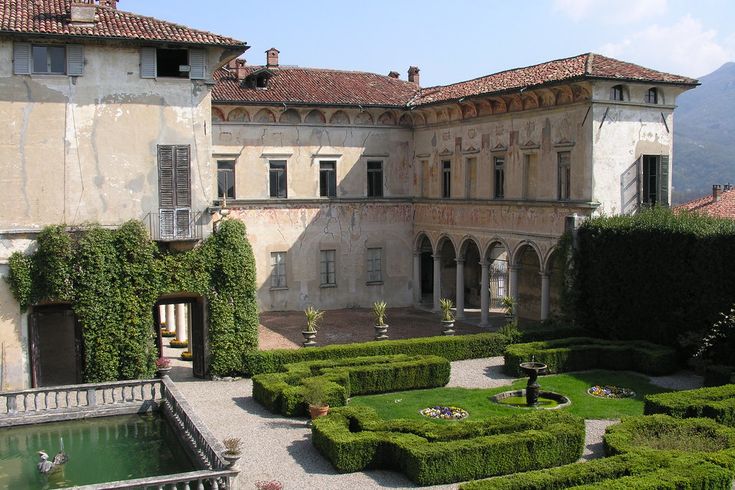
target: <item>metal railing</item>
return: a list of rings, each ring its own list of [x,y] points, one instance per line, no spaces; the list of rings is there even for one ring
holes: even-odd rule
[[[149,213],[144,217],[143,222],[147,225],[150,235],[153,240],[170,242],[177,241],[187,241],[198,240],[202,238],[202,212],[195,211],[190,208],[178,208],[174,209],[161,209]]]

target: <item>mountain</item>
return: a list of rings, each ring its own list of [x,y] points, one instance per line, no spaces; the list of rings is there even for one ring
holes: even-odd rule
[[[701,86],[684,93],[677,98],[677,107],[675,111],[674,136],[673,203],[677,204],[710,193],[713,184],[735,183],[735,63],[729,62],[713,72],[700,78]]]

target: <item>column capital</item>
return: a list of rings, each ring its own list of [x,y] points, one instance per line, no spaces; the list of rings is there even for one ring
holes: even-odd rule
[[[544,271],[539,271],[539,276],[541,276],[543,278],[549,278],[550,276],[550,274],[548,272]]]
[[[515,264],[508,264],[508,266],[507,266],[509,271],[516,271],[520,270],[521,267],[519,265]]]
[[[482,260],[481,260],[477,263],[483,268],[487,268],[490,266],[491,262],[492,261]]]
[[[455,258],[455,262],[459,264],[464,264],[466,260],[465,259],[464,257],[457,257],[459,258]]]
[[[433,254],[432,257],[435,260],[433,261],[438,261],[442,258],[441,254]]]

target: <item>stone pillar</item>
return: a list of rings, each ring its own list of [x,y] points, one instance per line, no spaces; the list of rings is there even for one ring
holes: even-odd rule
[[[164,325],[168,327],[166,319],[166,310],[165,305],[159,305],[159,324]]]
[[[489,269],[490,264],[485,260],[480,261],[481,271],[481,285],[480,289],[481,311],[480,327],[487,327],[489,324]]]
[[[188,324],[186,304],[184,303],[178,303],[174,306],[176,307],[176,312],[175,316],[176,320],[176,339],[181,342],[188,340]]]
[[[457,262],[456,275],[456,319],[460,320],[465,318],[464,311],[465,296],[464,279],[464,268],[465,258],[458,258],[454,260]]]
[[[414,290],[413,292],[414,304],[418,306],[422,302],[421,279],[421,254],[418,252],[414,252],[413,257],[413,286]]]
[[[518,299],[518,292],[519,272],[520,266],[513,264],[508,266],[509,274],[509,294],[513,299],[517,307]],[[514,314],[518,315],[517,310]]]
[[[167,324],[167,328],[171,333],[176,331],[175,304],[167,304],[165,305]]]
[[[433,311],[437,312],[441,311],[440,301],[441,297],[441,255],[433,255]]]
[[[549,317],[550,303],[550,279],[549,274],[545,272],[540,272],[541,280],[541,308],[540,319],[545,320]]]
[[[193,323],[192,306],[190,303],[185,304],[186,309],[187,327],[187,331],[188,345],[186,351],[191,354],[192,352],[192,342],[191,340],[193,335],[192,334]]]

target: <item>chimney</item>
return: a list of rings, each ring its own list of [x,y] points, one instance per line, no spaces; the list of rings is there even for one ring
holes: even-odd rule
[[[723,188],[723,192],[727,192],[732,190],[733,189],[733,185],[729,183],[727,183]]]
[[[99,4],[103,7],[107,7],[113,9],[117,9],[117,4],[119,0],[99,0]]]
[[[93,26],[95,22],[96,5],[95,0],[74,0],[71,4],[70,19],[71,23],[75,25],[88,26]]]
[[[266,51],[267,57],[267,67],[279,67],[279,50],[275,48],[271,48]]]
[[[395,71],[390,71],[388,75],[390,77],[395,79],[399,79],[400,77],[399,73]]]
[[[717,184],[716,184],[712,186],[712,197],[714,202],[715,202],[719,201],[722,193],[722,186]]]
[[[419,68],[415,66],[411,66],[408,71],[408,81],[420,86]]]

